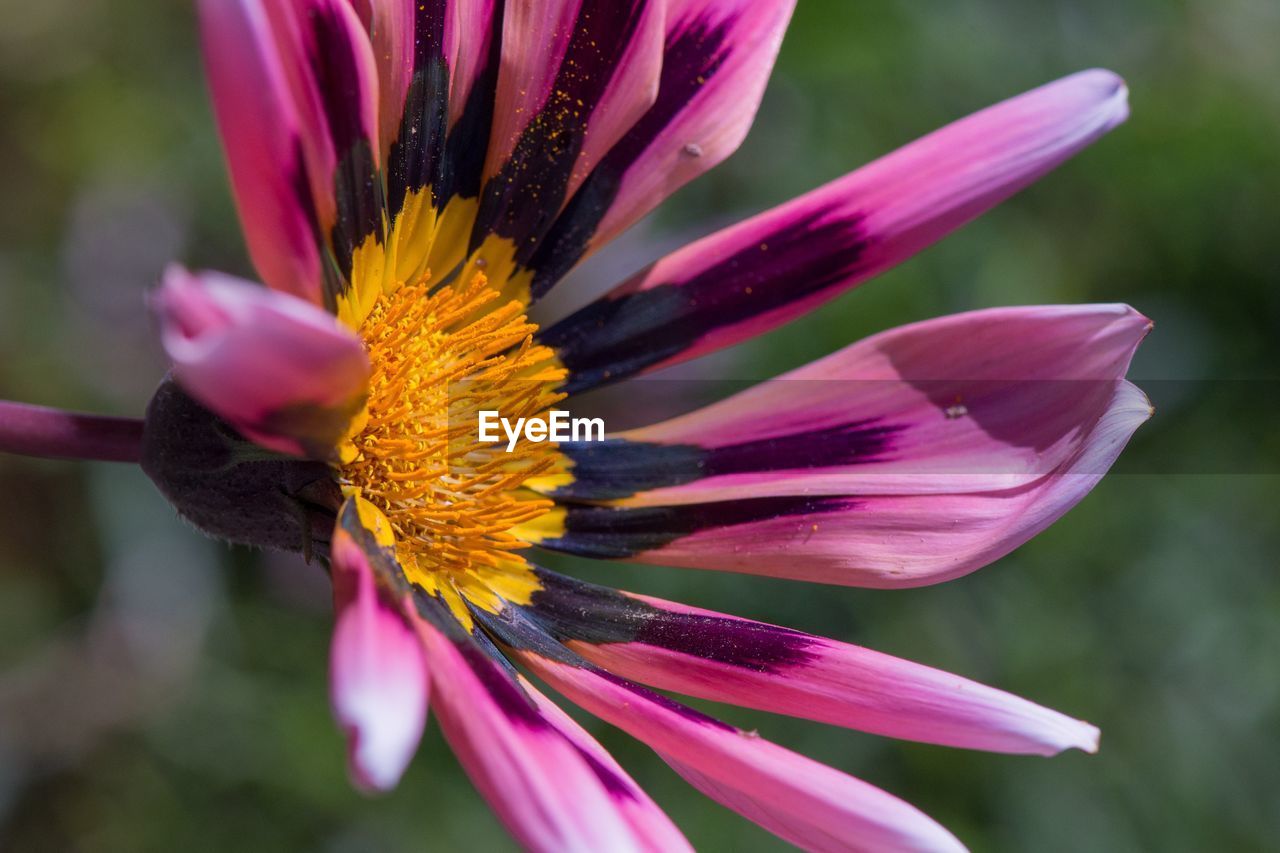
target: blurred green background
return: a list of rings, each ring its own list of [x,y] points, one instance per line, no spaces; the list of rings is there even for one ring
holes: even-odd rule
[[[685,191],[578,279],[598,289],[679,241],[813,187],[956,117],[1081,67],[1108,66],[1128,78],[1134,113],[1129,123],[1036,186],[906,265],[785,329],[718,358],[720,376],[771,376],[887,326],[966,309],[1016,303],[1127,301],[1157,321],[1131,375],[1148,381],[1158,409],[1114,474],[1059,524],[994,567],[937,588],[898,592],[819,588],[758,578],[641,567],[559,565],[597,580],[850,640],[989,682],[1100,725],[1101,754],[1024,759],[900,743],[810,723],[718,708],[716,712],[916,802],[977,850],[1265,850],[1280,839],[1280,582],[1277,573],[1277,437],[1247,400],[1276,390],[1280,324],[1280,9],[1274,0],[1087,0],[1083,2],[802,0],[753,134],[734,159]],[[508,841],[445,748],[434,725],[399,791],[371,801],[345,782],[342,744],[328,716],[325,679],[330,604],[323,574],[294,560],[220,548],[182,525],[136,469],[0,458],[0,850],[30,851],[510,849]],[[248,272],[202,82],[189,3],[170,0],[0,0],[0,397],[132,415],[140,412],[164,368],[142,300],[167,260]],[[692,792],[650,752],[624,735],[593,728],[702,850],[778,850],[777,840]],[[1243,394],[1220,394],[1222,380],[1254,380]]]

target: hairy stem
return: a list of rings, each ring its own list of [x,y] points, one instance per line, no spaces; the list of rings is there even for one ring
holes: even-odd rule
[[[0,451],[28,456],[136,463],[140,460],[144,424],[141,419],[100,416],[71,412],[45,407],[0,400]]]

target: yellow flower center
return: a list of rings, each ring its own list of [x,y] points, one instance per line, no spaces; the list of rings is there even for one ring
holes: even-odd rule
[[[494,410],[508,417],[541,417],[563,396],[554,390],[565,376],[552,351],[531,341],[537,326],[529,322],[519,301],[496,305],[501,295],[489,286],[482,273],[465,283],[431,287],[427,277],[380,297],[358,328],[373,367],[366,413],[354,427],[338,470],[344,486],[379,509],[394,533],[396,554],[408,579],[465,611],[459,597],[485,607],[498,596],[524,602],[539,587],[523,557],[514,552],[528,544],[511,533],[513,528],[549,512],[553,503],[522,487],[530,478],[554,475],[561,462],[553,444],[521,443],[508,453],[506,444],[479,441],[478,413]]]

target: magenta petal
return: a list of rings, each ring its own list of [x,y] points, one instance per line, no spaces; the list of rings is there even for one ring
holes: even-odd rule
[[[320,251],[315,238],[316,224],[308,184],[303,125],[289,89],[287,73],[282,64],[266,12],[258,0],[202,0],[198,4],[204,55],[213,104],[222,135],[236,201],[251,255],[261,277],[271,287],[320,304],[322,283]]]
[[[421,639],[406,623],[402,614],[379,593],[366,555],[347,532],[338,527],[332,545],[332,569],[336,618],[330,661],[331,698],[334,715],[347,736],[350,773],[357,786],[370,791],[385,791],[395,787],[416,750],[425,724],[428,700],[428,679]]]
[[[1122,380],[1137,346],[1151,326],[1148,320],[1124,305],[990,309],[927,321],[882,333],[828,357],[687,416],[619,436],[602,451],[565,444],[575,481],[550,493],[564,502],[562,522],[537,541],[545,547],[588,556],[621,558],[650,563],[753,573],[839,584],[894,588],[932,583],[970,572],[1008,553],[1060,517],[1093,489],[1151,410],[1143,394]],[[627,495],[616,484],[642,484],[643,490]]]
[[[996,689],[942,671],[860,647],[780,627],[653,598],[616,591],[539,570],[543,588],[526,609],[536,622],[555,624],[557,636],[578,654],[612,673],[662,689],[705,699],[815,720],[892,737],[988,751],[1052,755],[1069,748],[1096,751],[1099,731],[1093,726]]]
[[[778,511],[720,526],[710,526],[657,548],[630,556],[639,562],[770,575],[817,582],[883,588],[911,587],[936,583],[962,576],[1003,557],[1053,523],[1088,494],[1106,473],[1136,429],[1151,416],[1151,404],[1137,387],[1122,381],[1098,419],[1083,436],[1072,456],[1057,470],[1024,487],[1000,491],[951,494],[879,495],[796,500]]]
[[[1108,405],[1152,322],[1129,306],[1105,304],[998,308],[957,314],[890,329],[693,413],[618,436],[632,443],[705,447],[711,459],[733,456],[739,463],[731,470],[674,486],[651,488],[626,500],[631,505],[685,503],[785,495],[953,494],[1019,488],[1055,472],[1077,452]]]
[[[191,273],[177,266],[167,270],[161,289],[153,296],[153,306],[160,320],[162,342],[174,365],[173,372],[179,383],[191,395],[257,443],[282,452],[324,457],[334,446],[364,402],[370,367],[362,343],[327,313],[304,301],[219,273]]]
[[[419,620],[433,682],[433,708],[446,738],[475,785],[523,848],[545,852],[625,850],[688,850],[688,844],[663,813],[581,728],[572,723],[523,679],[518,680],[480,649],[479,644],[455,624],[449,635],[426,620]]]
[[[1071,457],[1057,470],[1026,486],[1006,490],[949,494],[826,496],[794,496],[666,507],[564,506],[563,532],[536,541],[544,547],[586,556],[620,558],[642,563],[748,573],[823,583],[881,588],[903,588],[937,583],[964,575],[1001,558],[1050,525],[1088,494],[1113,463],[1135,430],[1151,415],[1150,403],[1138,388],[1121,381],[1102,414],[1082,437]]]
[[[622,172],[615,200],[591,240],[592,249],[603,244],[643,216],[681,186],[717,165],[736,150],[751,126],[794,6],[794,0],[680,0],[668,4],[664,73],[656,105],[631,131],[629,136],[610,156],[610,166]]]
[[[593,166],[529,263],[535,273],[530,291],[538,299],[582,258],[638,220],[680,187],[717,165],[734,151],[745,136],[754,117],[794,5],[794,0],[673,0],[667,4],[661,75],[655,102]]]
[[[541,341],[555,348],[571,373],[567,388],[576,391],[714,351],[779,326],[902,261],[1029,184],[1118,124],[1127,116],[1127,92],[1121,79],[1107,71],[1080,72],[982,111],[946,127],[807,195],[691,244],[650,266],[604,297],[541,333]]]
[[[479,207],[471,236],[472,246],[481,246],[491,234],[498,234],[516,248],[516,263],[525,267],[562,208],[605,153],[654,104],[662,62],[664,3],[658,0],[545,0],[506,4],[502,25],[501,57]],[[492,248],[482,251],[478,260],[487,261],[489,251],[506,251]]]
[[[613,676],[553,660],[529,651],[519,656],[542,678],[583,708],[644,742],[701,792],[805,850],[948,851],[965,849],[951,834],[914,807],[873,786],[760,738],[756,733],[741,731]]]

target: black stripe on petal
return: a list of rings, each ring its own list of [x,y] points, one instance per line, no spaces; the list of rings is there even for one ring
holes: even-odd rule
[[[894,440],[904,427],[871,418],[846,424],[733,444],[711,449],[690,445],[671,445],[612,439],[601,442],[564,442],[558,447],[572,462],[573,482],[551,493],[555,498],[583,500],[614,500],[645,491],[676,486],[708,477],[757,472],[820,468],[878,462],[892,458]]]
[[[623,439],[611,439],[598,442],[562,442],[558,449],[572,461],[573,483],[552,492],[553,497],[586,500],[611,500],[658,488],[687,483],[705,476],[707,450],[691,445],[668,445],[634,442]]]
[[[619,559],[632,557],[653,551],[684,537],[706,530],[765,521],[772,519],[842,511],[855,508],[858,502],[842,497],[785,496],[674,506],[642,507],[622,507],[579,505],[565,506],[564,531],[561,536],[544,540],[539,544],[550,549],[598,559]]]
[[[572,394],[621,379],[676,356],[715,330],[740,324],[820,293],[843,282],[856,271],[867,244],[858,219],[839,215],[832,209],[816,209],[770,234],[766,240],[743,248],[689,278],[610,298],[599,299],[539,333],[539,342],[554,349],[571,374],[562,389]]]
[[[640,701],[650,701],[693,722],[733,732],[733,727],[662,695],[613,674],[583,659],[575,652],[562,645],[538,623],[531,621],[526,609],[508,606],[496,615],[478,608],[473,609],[477,621],[499,643],[518,650],[527,651],[549,660],[590,671],[594,675],[629,691]],[[591,765],[599,777],[601,772],[610,774],[627,794],[634,796],[632,789],[601,763],[592,761]],[[602,776],[602,780],[609,787],[609,780]],[[584,757],[590,757],[580,749]]]
[[[508,159],[485,186],[472,236],[472,249],[478,247],[490,232],[509,239],[517,245],[516,261],[526,266],[539,240],[551,225],[565,199],[574,166],[583,146],[588,123],[612,79],[617,62],[624,55],[651,0],[584,0],[548,99],[523,130]]]
[[[641,643],[712,661],[762,672],[775,672],[788,667],[800,665],[812,659],[812,638],[790,629],[739,619],[664,610],[618,591],[538,569],[537,574],[544,588],[535,593],[528,609],[543,628],[562,641],[574,640],[595,644],[620,643]]]
[[[445,145],[449,106],[450,77],[444,50],[444,29],[449,0],[423,0],[415,4],[415,47],[412,76],[397,137],[390,150],[387,167],[388,205],[393,217],[401,211],[407,196],[431,186],[436,194],[434,202],[439,203],[440,184],[445,162]]]
[[[476,198],[480,195],[483,171],[492,124],[497,80],[501,62],[501,46],[505,7],[505,0],[496,0],[491,25],[492,35],[484,64],[477,73],[462,110],[448,136],[440,187],[437,192],[442,207],[451,197]]]
[[[311,27],[308,61],[312,69],[337,160],[334,177],[336,220],[330,235],[338,268],[344,277],[350,278],[352,253],[372,234],[381,235],[383,203],[381,182],[376,172],[372,148],[361,122],[364,94],[361,89],[359,69],[350,41],[350,32],[330,7],[317,6],[308,17]]]
[[[334,178],[337,216],[331,233],[335,257],[343,277],[349,281],[352,273],[352,260],[355,252],[372,235],[382,242],[383,198],[380,180],[377,176],[372,149],[368,140],[361,138],[338,160]]]
[[[617,196],[623,177],[665,128],[671,123],[724,64],[733,49],[727,38],[732,26],[732,19],[716,20],[704,13],[667,33],[658,95],[655,103],[628,133],[610,150],[576,192],[530,261],[535,273],[531,288],[533,298],[540,298],[581,259],[592,237]]]

